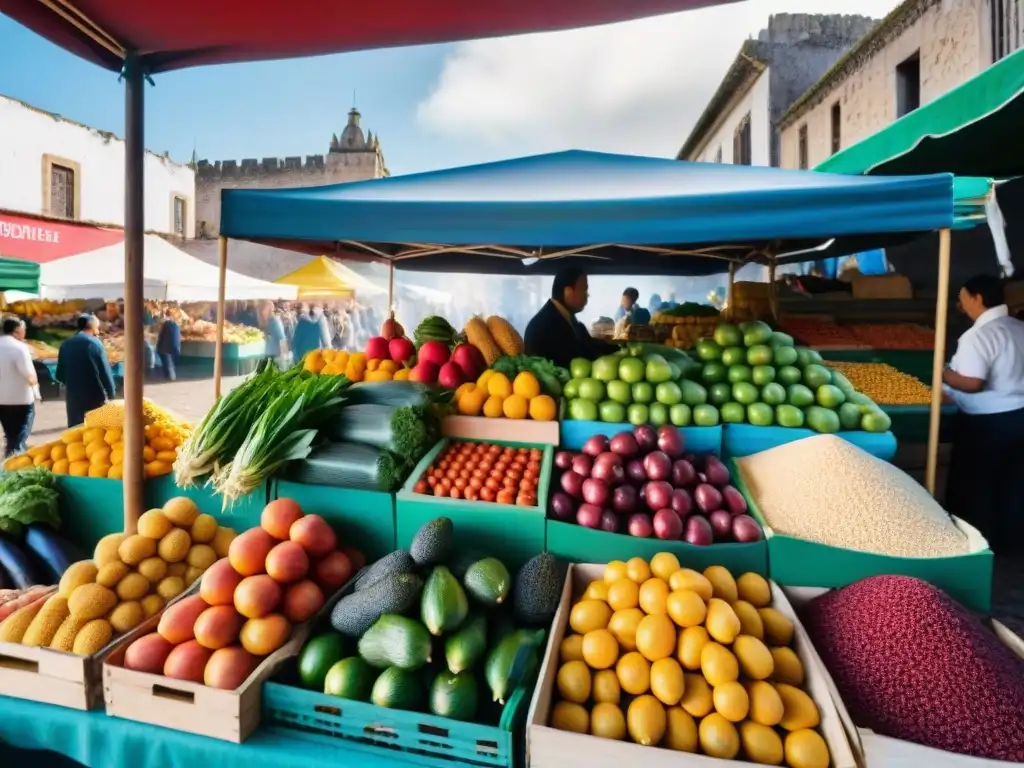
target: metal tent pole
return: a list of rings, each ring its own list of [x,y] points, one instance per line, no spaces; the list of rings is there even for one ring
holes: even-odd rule
[[[125,98],[125,249],[124,325],[125,345],[124,385],[125,419],[123,434],[124,452],[123,469],[124,533],[135,533],[137,521],[144,510],[143,411],[144,362],[143,357],[144,213],[144,97],[145,73],[137,53],[132,50],[125,59],[124,79],[126,83]]]
[[[936,493],[936,483],[942,397],[942,373],[944,368],[948,311],[950,268],[951,235],[949,229],[942,229],[939,234],[938,289],[935,320],[935,337],[930,415],[926,471],[926,488],[934,497]]]

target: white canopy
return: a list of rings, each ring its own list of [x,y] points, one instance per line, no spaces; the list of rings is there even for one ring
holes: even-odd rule
[[[147,233],[144,237],[144,296],[149,299],[172,301],[217,301],[219,270],[177,248],[158,236]],[[49,299],[117,298],[124,295],[124,242],[43,264],[40,277],[41,297]],[[297,287],[264,281],[228,270],[226,274],[226,299],[233,300],[274,299],[296,299]]]

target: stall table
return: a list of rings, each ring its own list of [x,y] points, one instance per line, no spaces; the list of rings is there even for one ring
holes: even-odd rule
[[[224,374],[233,376],[246,375],[254,371],[259,360],[264,356],[266,342],[261,340],[245,344],[223,343]],[[216,346],[214,341],[182,341],[179,364],[179,369],[200,372],[206,375],[213,375]]]

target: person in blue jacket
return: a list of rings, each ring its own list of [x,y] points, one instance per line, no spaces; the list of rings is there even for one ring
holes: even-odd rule
[[[292,341],[292,347],[295,363],[302,361],[305,355],[313,350],[322,348],[321,327],[318,318],[309,307],[304,305],[299,312]]]
[[[78,333],[60,345],[55,378],[64,385],[66,392],[66,407],[68,428],[83,424],[87,412],[99,407],[115,397],[116,391],[110,364],[104,348],[98,337],[99,321],[94,315],[81,315],[77,322]]]
[[[163,320],[158,333],[156,348],[164,378],[169,381],[176,381],[176,366],[180,357],[181,347],[181,334],[180,327],[168,310],[163,313]]]

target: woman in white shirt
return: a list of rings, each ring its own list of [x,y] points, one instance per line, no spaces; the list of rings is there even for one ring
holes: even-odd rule
[[[5,441],[5,457],[24,452],[32,428],[37,389],[37,379],[28,346],[23,341],[25,334],[25,323],[17,318],[7,318],[3,320],[0,338],[0,426],[3,430]]]
[[[959,303],[974,325],[959,338],[956,352],[943,374],[944,389],[954,400],[958,408],[946,497],[946,507],[952,513],[972,523],[985,535],[994,550],[1001,552],[1019,548],[1024,528],[1024,323],[1009,316],[1001,281],[994,276],[980,275],[968,279],[960,290]]]

